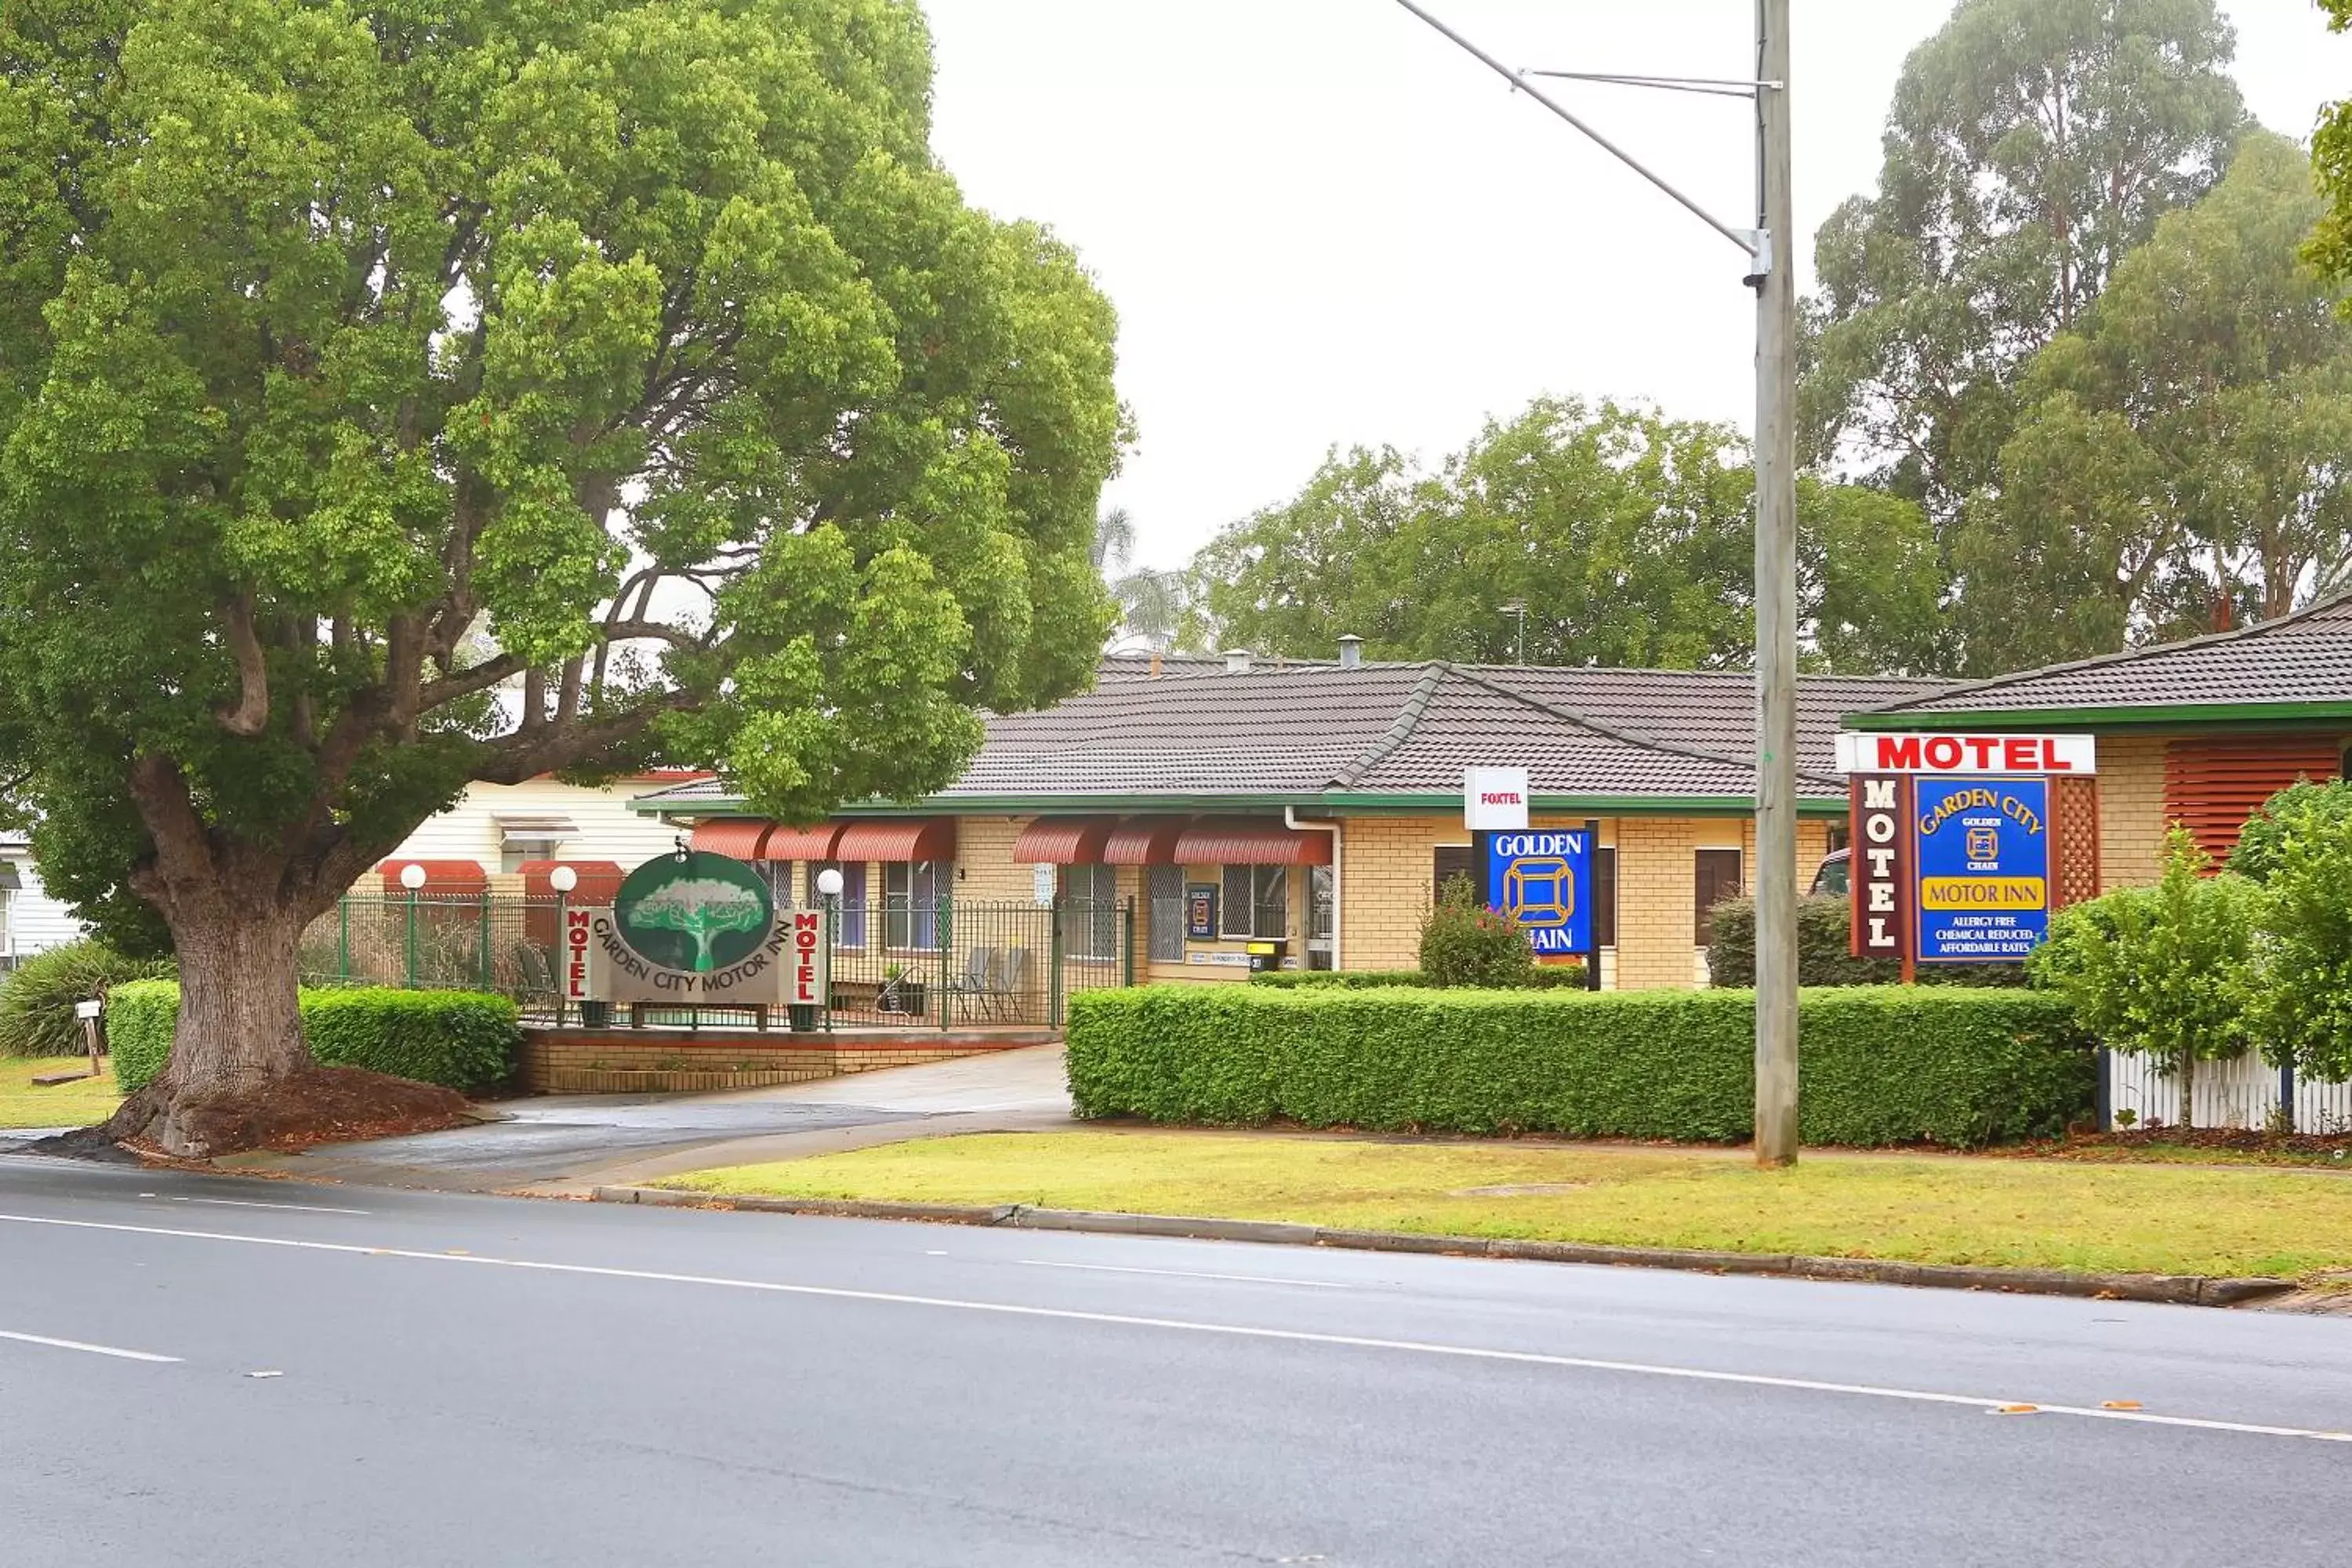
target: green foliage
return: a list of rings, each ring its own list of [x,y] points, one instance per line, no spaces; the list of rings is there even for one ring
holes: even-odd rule
[[[2274,1059],[2291,1063],[2299,1074],[2332,1081],[2352,1079],[2352,814],[2342,808],[2347,785],[2315,787],[2283,813],[2289,829],[2256,858],[2263,863],[2260,984],[2253,1009],[2254,1025]],[[2291,791],[2273,799],[2274,808],[2297,792]]]
[[[75,1004],[100,996],[120,984],[171,974],[170,962],[124,957],[98,941],[84,939],[28,956],[0,982],[0,1056],[56,1057],[76,1054],[84,1048],[81,1024],[75,1014]]]
[[[1066,1059],[1078,1114],[1225,1126],[1289,1119],[1315,1127],[1731,1142],[1752,1135],[1754,994],[1743,992],[1644,992],[1573,994],[1171,985],[1073,996]],[[1924,1142],[1966,1147],[2056,1133],[2092,1110],[2093,1055],[2063,1001],[2032,993],[1894,987],[1814,992],[1801,999],[1801,1134],[1807,1142],[1876,1146]]]
[[[1849,199],[1820,228],[1815,247],[1821,294],[1811,301],[1801,415],[1813,458],[1857,457],[1879,484],[1924,503],[1947,542],[1963,500],[1985,482],[2014,415],[2006,385],[2016,364],[2085,316],[2118,260],[2150,236],[2161,214],[2193,202],[2216,181],[2245,120],[2239,91],[2228,74],[2235,37],[2212,0],[1961,0],[1942,28],[1907,58],[1888,116],[1876,194]]]
[[[1088,680],[1111,610],[1087,557],[1099,493],[1129,435],[1112,383],[1115,316],[1065,244],[971,206],[930,151],[931,47],[919,9],[903,0],[451,0],[427,6],[241,0],[169,5],[26,0],[0,10],[0,764],[23,784],[47,884],[124,942],[160,942],[163,917],[293,899],[319,908],[472,781],[617,772],[663,760],[728,767],[761,809],[802,820],[850,798],[913,796],[950,781],[979,742],[977,710],[1035,707]]]
[[[1370,657],[1507,663],[1518,658],[1519,624],[1495,607],[1514,598],[1527,604],[1525,655],[1529,663],[1716,668],[1745,664],[1752,655],[1753,477],[1738,431],[1612,404],[1539,399],[1510,424],[1490,424],[1436,475],[1422,474],[1392,448],[1332,454],[1297,496],[1226,530],[1196,557],[1191,594],[1204,620],[1194,638],[1299,657],[1328,657],[1342,633],[1364,637]],[[1873,671],[1927,667],[1941,584],[1931,532],[1916,507],[1893,496],[1806,479],[1801,485],[1801,618],[1817,666]]]
[[[2231,873],[2208,877],[2208,862],[2186,829],[2176,826],[2169,833],[2164,875],[2156,887],[2121,889],[2060,911],[2053,918],[2049,938],[2027,962],[2032,982],[2069,1005],[2079,1026],[2116,1050],[2147,1054],[2189,1083],[2197,1061],[2234,1058],[2254,1043],[2248,1018],[2260,899],[2253,884]]]
[[[1966,506],[1953,551],[1962,578],[1987,590],[1962,595],[1956,613],[1981,671],[2071,658],[2288,614],[2305,582],[2334,583],[2352,565],[2352,485],[2339,457],[2352,443],[2352,327],[2334,309],[2339,293],[2302,262],[2298,248],[2324,210],[2303,149],[2270,132],[2249,132],[2219,186],[2193,206],[2161,216],[2149,238],[2121,260],[2097,306],[2024,365],[2014,388],[2021,416],[1998,454],[1996,479]]]
[[[2324,274],[2339,280],[2352,280],[2352,98],[2331,104],[2323,111],[2312,142],[2312,159],[2319,188],[2328,206],[2308,244],[2306,258]],[[2318,0],[2332,32],[2352,31],[2352,0]]]
[[[1505,914],[1483,906],[1467,877],[1449,879],[1423,922],[1419,946],[1420,972],[1433,986],[1497,988],[1524,986],[1536,967],[1531,941],[1525,930]]]
[[[476,1093],[497,1087],[512,1078],[520,1042],[517,1006],[510,999],[488,994],[352,987],[304,991],[299,998],[305,1036],[314,1058],[322,1065],[353,1067]],[[109,1037],[118,1081],[127,1094],[142,1087],[163,1070],[171,1049],[179,1005],[179,986],[174,981],[134,982],[116,988],[109,999]]]
[[[1421,969],[1381,971],[1280,971],[1252,973],[1250,984],[1285,989],[1328,988],[1360,990],[1412,987],[1440,988]],[[1525,990],[1584,989],[1586,977],[1581,961],[1532,965],[1525,974],[1513,979],[1508,988]]]
[[[1799,984],[1805,987],[1895,984],[1901,978],[1899,961],[1856,959],[1851,955],[1851,905],[1844,895],[1822,895],[1801,900],[1798,905]],[[1745,897],[1717,902],[1711,914],[1712,938],[1706,953],[1711,984],[1722,987],[1745,987],[1755,984],[1755,902]],[[2016,964],[1932,964],[1916,966],[1916,981],[1918,984],[2015,988],[2027,984],[2021,966]]]
[[[2339,780],[2319,783],[2305,780],[2272,796],[2247,822],[2228,862],[2230,869],[2260,883],[2269,882],[2284,863],[2287,844],[2295,837],[2319,842],[2332,841],[2346,824],[2352,824],[2352,781]]]

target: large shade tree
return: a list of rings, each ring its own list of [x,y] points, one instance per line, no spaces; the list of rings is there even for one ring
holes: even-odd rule
[[[1098,497],[1125,433],[1111,385],[1113,314],[1062,245],[971,209],[929,151],[929,43],[912,0],[10,0],[0,26],[0,766],[50,882],[118,941],[177,949],[184,998],[172,1065],[110,1127],[185,1154],[220,1150],[300,1095],[310,1066],[296,1006],[296,943],[307,922],[467,784],[679,761],[724,765],[765,808],[805,816],[848,797],[915,794],[948,781],[978,743],[974,711],[1049,701],[1087,680],[1110,615],[1087,556]]]
[[[1330,657],[1341,634],[1360,636],[1375,657],[1503,662],[1519,658],[1524,605],[1524,655],[1530,663],[1722,668],[1752,660],[1753,477],[1742,437],[1727,427],[1606,403],[1540,399],[1512,421],[1495,423],[1433,474],[1390,448],[1332,455],[1297,496],[1226,530],[1195,559],[1199,595],[1219,641],[1297,657]],[[1800,486],[1801,632],[1812,667],[1863,671],[1927,668],[1935,658],[1941,584],[1932,536],[1916,505],[1880,491],[1808,479]]]
[[[2036,355],[2017,378],[2021,421],[1998,455],[1997,479],[1967,503],[1955,548],[1962,583],[1956,613],[1979,670],[2075,658],[2281,616],[2343,578],[2352,551],[2352,327],[2335,308],[2343,292],[2307,266],[2300,252],[2324,210],[2307,155],[2285,137],[2250,132],[2222,183],[2195,206],[2165,216],[2149,240],[2123,259],[2103,296],[2078,324]]]
[[[2220,177],[2245,116],[2229,70],[2235,37],[2213,0],[1960,0],[1947,24],[1906,59],[1887,119],[1878,191],[1840,205],[1816,236],[1820,293],[1811,300],[1801,409],[1814,461],[1842,463],[1925,505],[1948,549],[1962,500],[1984,482],[2011,426],[2011,373],[2042,346],[2080,322],[2125,255],[2147,238],[2162,214],[2194,201]]]

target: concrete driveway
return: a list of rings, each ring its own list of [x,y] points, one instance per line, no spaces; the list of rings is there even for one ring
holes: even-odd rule
[[[720,1164],[757,1163],[952,1132],[1054,1129],[1072,1125],[1060,1047],[1049,1045],[770,1089],[703,1095],[546,1097],[499,1104],[508,1119],[474,1127],[340,1145],[306,1153],[242,1155],[220,1162],[221,1167],[373,1185],[452,1191],[529,1190],[560,1194],[601,1183],[631,1182]]]

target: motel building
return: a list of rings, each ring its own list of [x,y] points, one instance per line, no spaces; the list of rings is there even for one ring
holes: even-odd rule
[[[1091,982],[1240,981],[1255,968],[1412,968],[1421,924],[1440,883],[1478,871],[1465,819],[1465,774],[1482,766],[1527,770],[1531,830],[1599,826],[1591,889],[1604,988],[1703,986],[1712,905],[1753,889],[1752,677],[1745,673],[1364,662],[1349,638],[1331,662],[1136,657],[1107,658],[1097,689],[1045,711],[991,717],[984,748],[958,784],[922,802],[848,809],[815,826],[782,826],[751,816],[722,780],[697,779],[636,795],[635,811],[696,842],[761,864],[782,903],[814,904],[818,872],[839,868],[845,903],[876,909],[838,938],[879,958],[955,971],[925,910],[945,902],[1066,904],[1132,914],[1082,921],[1068,948],[1096,964]],[[2263,799],[2299,779],[2340,777],[2352,737],[2352,595],[2247,629],[1974,683],[1806,676],[1800,682],[1799,883],[1809,887],[1824,857],[1846,847],[1855,795],[1849,749],[1875,738],[1948,736],[1965,773],[2046,773],[2052,907],[2157,878],[2168,824],[2182,821],[2218,860]]]
[[[2343,595],[2289,616],[2231,632],[1957,686],[1853,711],[1841,750],[1857,775],[1871,774],[1888,760],[1910,773],[2045,776],[2052,812],[2051,896],[2053,906],[2158,879],[2168,826],[2180,822],[2217,863],[2228,857],[2248,818],[2270,795],[2300,781],[2345,777],[2352,738],[2352,595]],[[1918,744],[1916,761],[1879,750]]]
[[[1753,676],[1741,672],[1498,668],[1361,661],[1350,638],[1332,662],[1111,657],[1095,689],[1044,711],[991,717],[982,751],[958,784],[922,802],[848,809],[812,827],[754,817],[722,780],[697,780],[637,795],[634,807],[702,847],[761,865],[780,904],[815,905],[821,872],[841,873],[835,973],[873,973],[872,959],[953,978],[966,972],[967,944],[1045,939],[939,910],[994,910],[1054,902],[1086,911],[1056,938],[1065,963],[1094,965],[1065,984],[1245,980],[1254,968],[1402,969],[1417,965],[1420,926],[1440,883],[1477,872],[1465,812],[1465,773],[1478,767],[1526,770],[1529,830],[1598,828],[1591,891],[1604,987],[1704,985],[1712,905],[1753,889]],[[1945,682],[1807,677],[1800,691],[1800,879],[1844,842],[1849,791],[1834,754],[1844,715],[1935,695]]]

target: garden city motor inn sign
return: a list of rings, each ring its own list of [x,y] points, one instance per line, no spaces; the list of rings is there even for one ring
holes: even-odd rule
[[[659,857],[640,866],[624,881],[612,908],[566,910],[562,974],[564,999],[711,1005],[824,1005],[829,950],[822,910],[777,910],[764,882],[751,867],[724,856],[692,851]]]
[[[2021,962],[2046,935],[2053,901],[2053,779],[2095,773],[2095,742],[2082,735],[1864,734],[1844,731],[1837,737],[1838,763],[1851,777],[1853,953],[1859,957],[1933,963]]]

